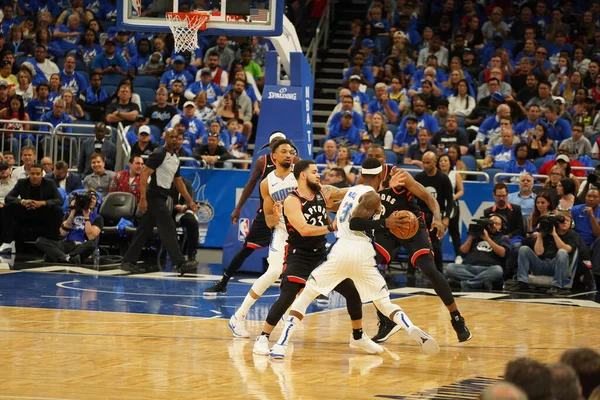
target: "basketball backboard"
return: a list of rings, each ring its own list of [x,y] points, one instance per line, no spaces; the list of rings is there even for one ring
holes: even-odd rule
[[[154,32],[170,32],[169,24],[165,16],[165,12],[188,12],[192,11],[209,12],[211,15],[202,34],[210,35],[257,36],[273,37],[281,35],[283,30],[283,16],[284,0],[268,0],[264,1],[250,0],[118,0],[117,17],[117,25],[119,29],[131,31]]]

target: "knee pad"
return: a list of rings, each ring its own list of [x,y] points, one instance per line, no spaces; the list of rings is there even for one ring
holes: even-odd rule
[[[285,282],[282,285],[280,295],[269,311],[266,321],[269,325],[276,326],[278,322],[288,309],[293,303],[296,298],[297,292],[298,294],[299,285],[286,285]]]
[[[415,259],[415,263],[414,264],[421,272],[424,275],[430,280],[432,275],[439,272],[436,267],[435,262],[431,253],[422,253],[419,257]]]
[[[384,315],[389,318],[389,317],[394,311],[401,310],[401,307],[392,303],[391,302],[389,298],[390,297],[388,297],[376,300],[373,302],[377,309]]]

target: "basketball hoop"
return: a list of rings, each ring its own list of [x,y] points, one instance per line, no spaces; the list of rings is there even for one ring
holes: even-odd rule
[[[178,12],[166,12],[166,18],[174,36],[175,52],[193,51],[199,47],[198,42],[198,31],[206,30],[206,24],[210,19],[210,13],[206,12],[192,12],[188,13]]]

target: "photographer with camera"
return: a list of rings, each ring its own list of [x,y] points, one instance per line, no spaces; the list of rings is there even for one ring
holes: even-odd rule
[[[519,249],[518,259],[517,280],[514,285],[506,288],[510,291],[520,291],[528,289],[528,275],[530,271],[535,275],[553,276],[552,286],[548,291],[548,295],[564,295],[571,291],[562,288],[568,276],[569,264],[574,251],[577,247],[579,239],[577,233],[571,229],[572,217],[569,212],[562,212],[558,215],[552,215],[544,216],[539,219],[539,231],[532,234],[535,239],[534,248],[523,246]]]
[[[74,193],[70,206],[70,212],[67,218],[63,222],[59,229],[60,236],[62,236],[63,240],[56,241],[41,237],[35,242],[36,247],[44,253],[49,261],[74,264],[79,267],[83,261],[92,254],[97,246],[96,239],[103,229],[103,218],[94,211],[97,203],[97,193],[91,189],[83,193]]]
[[[503,270],[502,266],[510,248],[510,243],[508,238],[500,233],[504,222],[502,216],[492,215],[488,218],[474,219],[469,226],[467,239],[460,249],[461,253],[466,255],[464,264],[451,263],[446,266],[446,273],[449,278],[460,283],[463,290],[484,288],[488,291],[492,290],[494,282],[502,282]]]

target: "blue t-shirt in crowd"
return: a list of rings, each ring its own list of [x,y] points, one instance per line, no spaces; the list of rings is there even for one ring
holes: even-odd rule
[[[575,225],[574,229],[588,246],[592,244],[596,238],[593,233],[590,217],[588,215],[583,209],[587,206],[584,204],[574,206],[571,210],[571,214],[573,218]],[[597,207],[595,211],[594,210],[594,215],[597,220],[600,220],[600,207]]]

